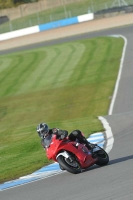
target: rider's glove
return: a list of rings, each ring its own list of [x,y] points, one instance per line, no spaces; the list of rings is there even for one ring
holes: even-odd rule
[[[59,130],[60,129],[54,128],[53,129],[52,128],[53,134],[57,135]]]
[[[64,139],[68,136],[68,132],[64,130],[59,130],[58,133],[59,139],[62,140]]]
[[[57,137],[57,139],[62,140],[68,136],[68,131],[64,130],[56,129],[58,128],[53,128],[52,130],[54,135],[55,134]]]

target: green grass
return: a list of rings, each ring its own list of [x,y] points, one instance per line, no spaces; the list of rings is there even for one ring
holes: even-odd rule
[[[78,1],[78,0],[73,3],[64,4],[60,6],[57,7],[56,4],[56,0],[53,3],[53,0],[47,0],[47,3],[52,6],[54,6],[49,9],[45,10],[43,9],[46,9],[42,7],[42,11],[23,17],[23,12],[21,17],[17,19],[13,20],[10,21],[0,25],[0,34],[3,33],[21,29],[26,28],[32,26],[43,24],[53,21],[57,21],[58,20],[72,17],[81,15],[86,14],[89,12],[93,12],[94,13],[100,10],[111,8],[114,1],[110,0],[98,0],[100,1],[94,0],[84,0]],[[0,0],[0,7],[3,8],[7,7],[11,7],[14,5],[13,4],[11,0],[9,2],[9,0],[3,3],[3,2],[4,1]],[[127,5],[133,5],[133,4],[132,0],[127,0],[125,1],[129,4]],[[117,7],[118,6],[119,8],[119,4],[114,5]]]
[[[0,9],[8,8],[15,7],[16,7],[16,5],[23,4],[22,2],[15,5],[14,6],[13,1],[11,0],[3,0],[5,1],[1,0],[0,1]],[[56,0],[47,0],[47,4],[51,5],[55,4],[53,5],[56,5]],[[92,0],[85,0],[86,2],[93,3],[97,3],[97,1],[95,0],[90,1]],[[99,3],[105,3],[108,1],[106,0],[99,0]],[[85,3],[83,2],[85,1],[81,0],[81,3]],[[113,0],[107,0],[111,2]],[[130,1],[132,0],[128,0],[126,1]],[[33,2],[33,1],[34,0],[30,1]],[[78,2],[79,0],[76,1]],[[68,4],[70,4],[69,2]],[[38,1],[39,3],[39,0]]]
[[[46,122],[52,127],[57,127],[68,130],[70,132],[74,129],[79,129],[83,131],[86,137],[91,133],[103,130],[103,128],[97,117],[100,115],[106,115],[108,111],[112,94],[113,92],[119,68],[123,45],[123,38],[104,37],[103,38],[91,39],[78,41],[27,51],[19,52],[8,55],[0,56],[0,135],[0,182],[6,181],[30,173],[51,162],[47,160],[44,152],[40,144],[40,139],[36,132],[36,126],[41,122]]]
[[[88,3],[90,6],[90,1],[84,0],[83,2],[79,2],[67,4],[64,6],[54,7],[47,10],[44,10],[40,12],[23,17],[22,15],[22,17],[0,25],[0,33],[9,32],[11,31],[20,29],[36,25],[41,24],[47,23],[53,21],[59,20],[61,19],[65,19],[66,17],[71,17],[76,16],[79,14],[84,14],[88,12]],[[71,11],[71,16],[68,16],[68,12],[69,14]],[[66,14],[64,9],[64,7],[66,10]],[[67,12],[67,16],[66,15]]]

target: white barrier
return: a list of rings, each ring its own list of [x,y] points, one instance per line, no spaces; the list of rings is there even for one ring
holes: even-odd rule
[[[81,22],[90,21],[88,20],[93,20],[94,18],[94,13],[91,13],[87,14],[78,16],[78,20],[79,24]]]
[[[14,31],[6,33],[0,34],[0,41],[1,41],[14,38],[27,35],[39,32],[39,27],[37,26],[33,26],[35,27],[31,27],[27,28]]]
[[[46,23],[48,24],[44,24],[31,27],[18,30],[6,33],[0,34],[0,41],[6,40],[18,37],[27,35],[40,32],[41,31],[40,28],[42,26],[46,28],[46,30],[47,30],[49,26],[47,26],[51,23]],[[67,19],[69,20],[65,19],[63,25],[62,24],[61,22],[60,25],[61,23],[60,27],[63,26],[67,25],[65,26],[69,25],[66,22],[72,20],[72,24],[74,24],[75,20],[75,18],[77,18],[77,23],[79,23],[91,20],[95,19],[94,18],[94,14],[92,13],[87,14],[78,16],[74,18],[69,18]],[[63,20],[61,20],[59,21],[63,21]],[[43,29],[42,31],[44,31]],[[67,24],[64,24],[65,23]],[[52,27],[51,28],[52,30]]]

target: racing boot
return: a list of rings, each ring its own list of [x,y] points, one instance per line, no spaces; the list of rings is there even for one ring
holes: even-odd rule
[[[93,150],[96,146],[96,144],[93,144],[89,142],[88,141],[84,136],[83,138],[83,142],[86,146],[88,149],[88,150],[92,150],[93,153]]]
[[[95,144],[89,143],[89,147],[91,147],[90,151],[93,158],[96,158],[97,156],[97,155],[94,150],[97,145],[98,144]]]
[[[98,144],[93,144],[87,141],[87,140],[84,136],[83,141],[83,142],[88,149],[88,151],[89,149],[93,158],[96,158],[97,156],[95,152],[93,152],[93,150],[97,145]]]

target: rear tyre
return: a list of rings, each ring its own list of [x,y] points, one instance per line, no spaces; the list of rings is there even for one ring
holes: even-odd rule
[[[82,170],[80,166],[80,165],[76,159],[75,157],[75,159],[67,158],[61,155],[57,158],[57,160],[58,162],[61,167],[71,173],[76,174],[81,172]]]
[[[105,150],[99,147],[101,149],[99,151],[95,152],[96,156],[98,159],[98,161],[96,163],[97,165],[102,166],[107,165],[109,161],[109,157],[108,154],[104,151]]]
[[[60,164],[59,165],[59,166],[61,170],[65,170]]]

